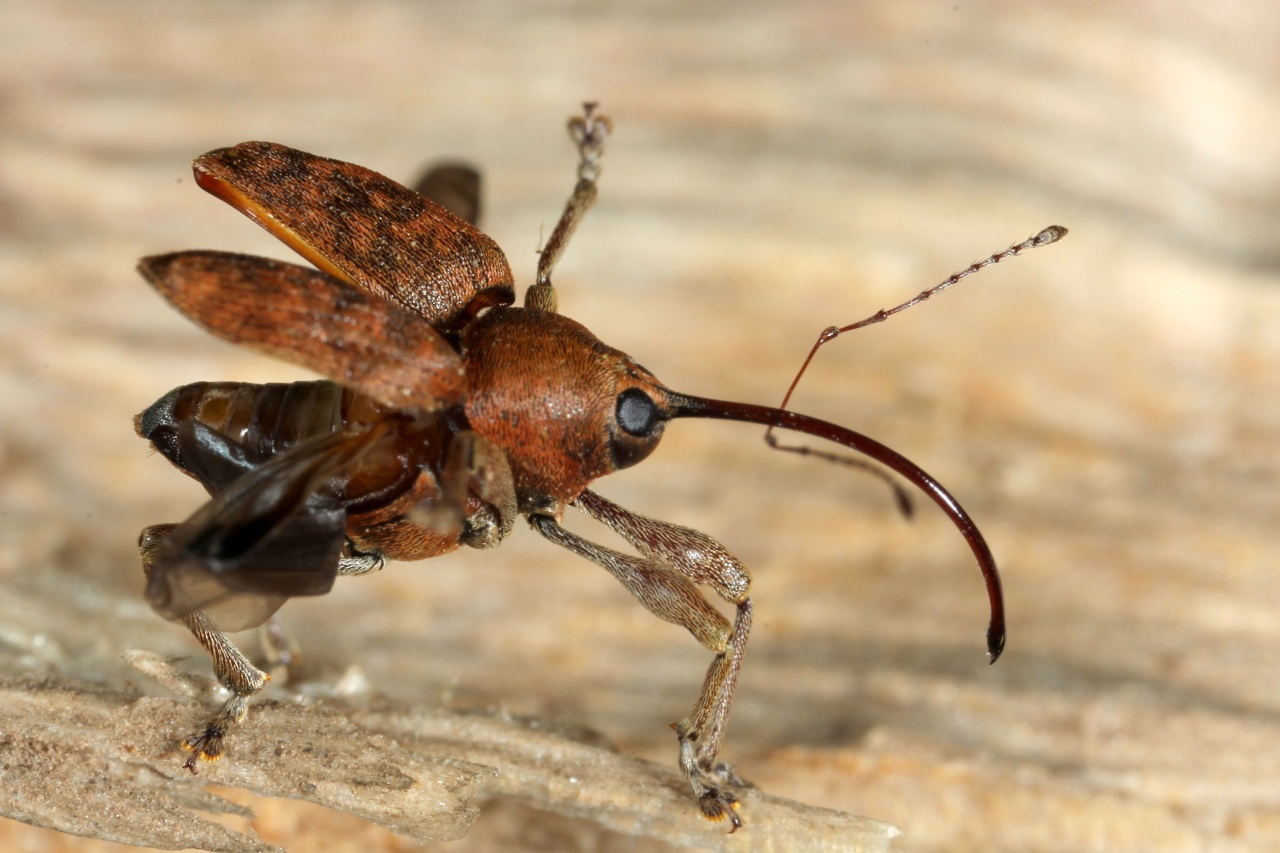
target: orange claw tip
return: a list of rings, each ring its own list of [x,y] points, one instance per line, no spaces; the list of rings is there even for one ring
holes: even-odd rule
[[[701,814],[707,820],[714,823],[720,823],[728,819],[731,824],[730,833],[743,826],[742,820],[739,814],[740,806],[738,800],[732,800],[727,803],[718,802],[719,801],[701,802]]]

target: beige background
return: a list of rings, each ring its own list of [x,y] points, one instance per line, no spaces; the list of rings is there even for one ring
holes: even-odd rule
[[[194,188],[188,162],[203,150],[259,137],[411,178],[433,156],[467,156],[487,170],[486,228],[506,249],[522,284],[570,186],[573,164],[562,123],[584,97],[601,100],[617,125],[604,164],[601,199],[558,270],[562,309],[682,391],[774,405],[819,328],[863,317],[1054,221],[1073,229],[1067,241],[988,271],[923,307],[825,349],[793,405],[883,439],[941,478],[982,525],[1003,567],[1011,627],[1007,654],[994,668],[983,663],[984,595],[962,539],[930,506],[905,523],[874,480],[766,451],[753,427],[677,422],[652,460],[599,485],[614,501],[718,536],[754,569],[757,620],[723,756],[768,793],[895,823],[901,850],[1259,850],[1280,848],[1280,597],[1275,589],[1280,403],[1280,196],[1280,15],[1263,3],[728,3],[307,3],[187,5],[157,2],[4,4],[0,41],[0,665],[12,691],[46,676],[72,688],[174,696],[119,661],[124,648],[147,649],[206,672],[194,643],[143,606],[133,537],[144,524],[186,516],[201,493],[131,435],[130,417],[170,387],[198,379],[291,380],[300,372],[209,339],[165,306],[132,271],[138,255],[206,246],[288,257],[268,235]],[[367,680],[353,701],[406,709],[498,710],[598,730],[626,755],[674,763],[673,722],[694,698],[707,658],[682,631],[652,619],[603,573],[541,541],[522,525],[501,549],[392,568],[285,611],[306,652],[307,685],[321,694],[345,673]],[[666,849],[525,798],[494,800],[458,849]],[[356,819],[226,790],[264,815],[256,829],[272,845],[417,849],[413,843]],[[4,849],[121,849],[3,821]],[[12,704],[0,721],[0,781],[11,792],[17,743],[31,730]],[[166,756],[138,756],[167,787],[192,785]],[[771,838],[763,804],[748,831]]]

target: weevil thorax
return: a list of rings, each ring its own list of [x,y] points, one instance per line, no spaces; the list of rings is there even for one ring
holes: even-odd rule
[[[596,478],[641,461],[654,449],[664,429],[669,410],[665,390],[655,377],[625,354],[604,344],[582,325],[564,316],[534,309],[505,307],[490,309],[466,328],[461,338],[467,386],[466,415],[473,429],[508,453],[521,513],[559,514]]]

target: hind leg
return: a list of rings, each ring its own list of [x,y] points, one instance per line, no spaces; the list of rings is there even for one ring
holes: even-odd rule
[[[193,753],[183,765],[194,772],[197,760],[216,760],[222,756],[223,742],[228,731],[246,716],[249,699],[258,692],[269,678],[267,674],[259,670],[199,611],[194,611],[180,619],[210,656],[216,679],[233,694],[200,732],[183,739],[182,747]],[[139,549],[145,573],[150,573],[156,548],[166,535],[175,528],[177,524],[158,524],[144,529],[139,538]]]

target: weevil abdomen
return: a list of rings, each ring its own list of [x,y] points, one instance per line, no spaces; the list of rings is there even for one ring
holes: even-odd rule
[[[171,390],[135,418],[135,429],[175,466],[200,482],[212,494],[217,494],[238,478],[303,442],[342,431],[394,421],[386,436],[335,477],[329,488],[347,514],[347,537],[359,548],[376,550],[394,559],[420,559],[445,553],[463,544],[491,548],[510,530],[510,510],[498,507],[496,497],[478,483],[461,482],[448,494],[447,478],[467,477],[467,471],[446,472],[452,457],[475,452],[460,445],[475,438],[459,436],[458,425],[439,412],[416,417],[390,411],[367,396],[330,381],[260,384],[228,382],[198,382]],[[220,436],[219,443],[197,440],[183,424],[197,423]]]

